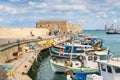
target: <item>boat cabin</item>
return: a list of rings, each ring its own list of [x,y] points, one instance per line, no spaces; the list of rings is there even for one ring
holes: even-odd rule
[[[75,45],[69,45],[69,46],[65,46],[64,50],[66,53],[71,53],[71,50],[72,50],[72,53],[84,53],[85,50],[87,50],[87,49],[92,49],[92,46],[89,45],[77,45],[76,43]],[[73,49],[73,50],[72,49]]]
[[[92,50],[93,49],[92,46],[88,45],[82,45],[74,44],[76,45],[72,45],[62,46],[57,46],[59,45],[53,46],[53,48],[51,49],[58,51],[58,52],[62,50],[63,50],[63,52],[67,53],[71,53],[72,48],[73,49],[72,53],[84,53],[85,50],[90,50],[88,49]]]
[[[97,44],[99,44],[99,47],[102,48],[103,46],[103,40],[101,38],[93,37],[91,38],[84,38],[81,43],[85,45],[89,45],[94,46]]]
[[[120,80],[120,59],[119,62],[116,58],[116,60],[111,59],[113,60],[102,60],[98,61],[98,64],[101,76],[103,76],[103,80]]]

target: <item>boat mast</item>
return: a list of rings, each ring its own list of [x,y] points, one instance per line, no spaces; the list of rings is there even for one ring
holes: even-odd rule
[[[70,55],[71,53],[70,58],[70,62],[72,62],[72,57],[73,47],[73,43],[72,45],[71,51]]]
[[[71,53],[70,58],[70,62],[72,62],[72,54],[74,45],[73,47],[73,41],[72,41],[71,45],[72,45],[71,51],[70,55]],[[72,36],[72,40],[75,40],[74,39],[74,33]]]

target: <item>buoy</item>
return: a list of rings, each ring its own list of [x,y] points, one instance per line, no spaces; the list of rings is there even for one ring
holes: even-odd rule
[[[12,70],[8,70],[8,73],[11,77],[13,75],[13,71]]]
[[[74,75],[72,71],[68,69],[67,70],[66,68],[65,73],[67,80],[72,80],[73,77],[74,79]]]

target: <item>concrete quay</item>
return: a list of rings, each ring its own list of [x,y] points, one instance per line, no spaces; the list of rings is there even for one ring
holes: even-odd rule
[[[20,52],[21,55],[17,57],[18,58],[10,62],[6,63],[2,63],[0,64],[11,66],[13,67],[12,72],[11,74],[8,74],[8,80],[32,80],[27,74],[32,65],[37,58],[40,54],[41,50],[46,49],[52,46],[50,45],[45,45],[45,42],[49,40],[52,40],[54,45],[55,44],[61,43],[70,39],[70,37],[62,36],[57,37],[53,36],[55,37],[46,37],[42,40],[35,40],[29,41],[31,40],[27,41],[23,41],[23,42],[21,41],[20,43],[22,47],[27,46],[24,44],[33,43],[34,43],[36,48],[35,50],[29,50],[29,52],[24,53]],[[2,51],[2,49],[4,50],[8,50],[5,48],[10,47],[9,49],[14,49],[11,47],[13,47],[17,46],[18,48],[18,43],[14,43],[10,44],[1,46],[1,53],[5,51]]]

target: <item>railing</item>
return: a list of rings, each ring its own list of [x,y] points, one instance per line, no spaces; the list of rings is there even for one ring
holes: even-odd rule
[[[115,61],[116,61],[120,62],[120,58],[113,58],[110,60]]]
[[[0,40],[0,52],[1,52],[7,49],[15,46],[19,46],[21,44],[29,43],[34,42],[38,42],[39,41],[51,39],[63,37],[69,37],[72,35],[68,34],[70,35],[67,34],[65,35],[51,36],[46,36],[42,38],[40,36],[36,37],[32,37],[22,38],[18,38],[8,39],[4,39]]]

